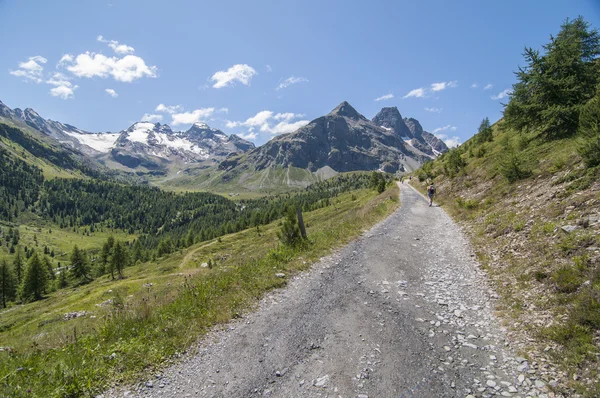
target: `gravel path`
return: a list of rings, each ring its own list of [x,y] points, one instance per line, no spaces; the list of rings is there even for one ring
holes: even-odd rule
[[[426,200],[408,185],[401,185],[401,207],[391,216],[336,253],[323,259],[310,270],[291,280],[287,287],[268,295],[261,303],[259,310],[229,324],[226,329],[213,332],[201,343],[198,354],[131,388],[107,393],[102,396],[173,397],[391,397],[554,396],[545,382],[536,377],[535,365],[513,355],[504,337],[504,330],[492,313],[496,296],[488,287],[485,275],[478,267],[466,238],[445,212],[439,207],[428,207]]]

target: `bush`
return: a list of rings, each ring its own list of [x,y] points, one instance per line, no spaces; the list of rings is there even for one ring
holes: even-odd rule
[[[513,151],[509,151],[506,158],[500,162],[499,168],[499,172],[507,179],[510,184],[518,180],[526,178],[530,176],[531,172],[523,167],[521,158]]]
[[[291,207],[289,207],[284,220],[281,226],[281,230],[277,234],[279,239],[284,245],[289,246],[296,246],[300,243],[302,239],[296,216],[294,209]]]
[[[576,291],[579,287],[583,281],[578,271],[574,268],[570,266],[564,266],[559,269],[553,274],[553,280],[555,284],[558,291],[562,293],[572,293]]]

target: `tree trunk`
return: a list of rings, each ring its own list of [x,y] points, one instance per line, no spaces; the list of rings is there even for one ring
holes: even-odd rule
[[[297,217],[300,230],[302,238],[305,239],[307,239],[306,229],[305,228],[303,220],[302,212],[300,208],[298,208],[297,211]]]

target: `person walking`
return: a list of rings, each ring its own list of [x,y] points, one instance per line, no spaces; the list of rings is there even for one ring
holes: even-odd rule
[[[429,198],[429,207],[431,207],[433,202],[433,198],[436,192],[436,190],[435,186],[433,182],[431,182],[429,186],[427,188],[427,194]]]

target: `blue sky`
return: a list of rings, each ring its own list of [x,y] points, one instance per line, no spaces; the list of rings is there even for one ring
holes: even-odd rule
[[[418,118],[426,130],[442,135],[450,142],[463,142],[475,132],[483,116],[495,121],[502,116],[501,94],[511,87],[524,45],[540,48],[566,17],[582,16],[595,27],[600,28],[600,2],[596,0],[562,0],[528,1],[458,1],[436,0],[412,1],[177,1],[163,2],[127,0],[31,2],[0,0],[0,36],[4,40],[0,63],[0,100],[12,108],[32,107],[42,115],[92,132],[119,131],[144,118],[168,124],[175,130],[185,130],[195,121],[203,121],[228,133],[238,133],[260,145],[280,132],[286,132],[328,112],[345,99],[369,119],[383,106],[397,106],[403,116]]]

